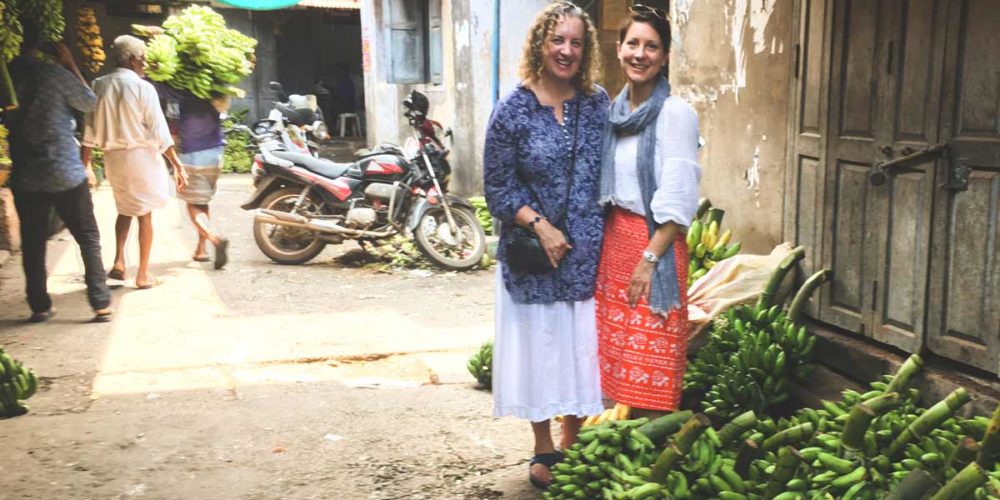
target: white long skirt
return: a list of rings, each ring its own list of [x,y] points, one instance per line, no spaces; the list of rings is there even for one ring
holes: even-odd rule
[[[597,353],[595,302],[592,298],[584,301],[543,304],[524,304],[515,302],[504,285],[501,269],[498,264],[496,284],[496,329],[493,358],[493,375],[494,417],[512,416],[538,422],[560,415],[586,416],[600,414],[603,409]]]
[[[167,205],[170,194],[170,179],[164,162],[159,152],[152,148],[141,147],[130,149],[105,151],[105,174],[111,186],[118,213],[125,216],[142,216]]]

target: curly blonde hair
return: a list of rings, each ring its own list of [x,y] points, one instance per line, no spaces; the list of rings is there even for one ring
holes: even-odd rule
[[[565,1],[558,1],[550,4],[537,14],[529,31],[529,35],[524,46],[519,68],[519,75],[525,82],[537,82],[542,73],[545,44],[560,21],[566,18],[580,18],[584,25],[585,37],[580,67],[572,81],[573,85],[587,93],[596,91],[595,83],[601,78],[601,66],[597,32],[589,15],[580,7]]]

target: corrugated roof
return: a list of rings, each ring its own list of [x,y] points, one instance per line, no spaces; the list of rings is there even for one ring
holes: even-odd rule
[[[303,0],[297,5],[301,7],[309,7],[335,9],[350,10],[360,10],[361,6],[360,0]]]

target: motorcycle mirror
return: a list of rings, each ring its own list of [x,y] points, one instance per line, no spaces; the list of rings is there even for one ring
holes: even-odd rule
[[[444,135],[450,139],[454,138],[453,137],[453,131],[450,127],[445,130]]]

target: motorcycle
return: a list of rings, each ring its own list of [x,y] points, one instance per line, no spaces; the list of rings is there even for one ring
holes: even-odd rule
[[[270,81],[268,87],[277,94],[277,101],[273,101],[274,109],[280,112],[290,124],[298,126],[305,130],[311,139],[323,141],[331,138],[322,110],[317,104],[315,95],[308,95],[286,94],[281,83],[276,81]]]
[[[254,212],[254,239],[263,253],[278,264],[302,264],[316,257],[327,244],[338,244],[347,239],[368,243],[402,234],[413,238],[416,246],[427,258],[444,269],[467,270],[479,264],[486,247],[485,234],[470,202],[447,192],[451,168],[447,160],[449,152],[426,119],[428,104],[425,96],[414,90],[403,102],[406,117],[414,131],[406,149],[384,144],[352,163],[339,163],[286,149],[283,142],[272,134],[260,142],[254,168],[256,190],[241,207]]]

